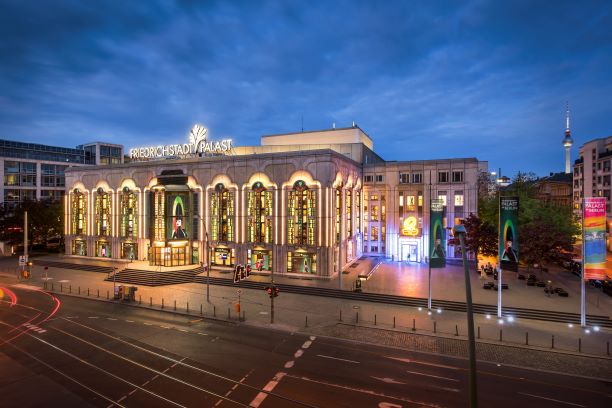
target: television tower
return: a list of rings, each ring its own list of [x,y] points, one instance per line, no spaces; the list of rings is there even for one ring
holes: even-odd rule
[[[570,118],[569,103],[566,106],[566,124],[565,137],[562,142],[565,149],[565,173],[567,174],[571,173],[570,158],[570,149],[573,143],[571,136],[570,125]]]

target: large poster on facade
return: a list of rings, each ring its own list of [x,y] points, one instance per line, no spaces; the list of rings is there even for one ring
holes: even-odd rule
[[[446,255],[445,250],[446,244],[445,231],[443,225],[444,205],[444,201],[440,199],[431,199],[430,220],[430,237],[429,241],[430,255],[430,264],[431,268],[441,268],[445,267]]]
[[[597,197],[595,198],[584,198],[583,213],[583,231],[584,253],[584,280],[601,280],[606,279],[606,245],[605,240],[606,218],[606,197]]]
[[[499,236],[499,253],[500,265],[503,270],[518,271],[518,267],[519,255],[518,250],[519,246],[518,225],[519,197],[500,197],[500,202],[499,209],[500,213]],[[542,239],[546,239],[544,236]]]
[[[189,224],[188,220],[189,208],[189,194],[181,194],[167,193],[168,200],[167,223],[166,233],[169,240],[185,240],[189,238]]]

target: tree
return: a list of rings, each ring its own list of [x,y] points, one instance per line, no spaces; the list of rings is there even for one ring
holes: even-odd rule
[[[5,210],[0,218],[0,240],[2,240],[14,243],[21,242],[23,238],[24,212],[28,211],[28,238],[30,243],[46,243],[47,239],[56,235],[63,237],[63,206],[61,202],[41,201],[25,201],[11,211]]]
[[[498,245],[498,238],[496,226],[480,218],[472,213],[463,222],[466,229],[466,236],[465,241],[466,249],[474,254],[476,260],[478,260],[478,255],[493,256],[497,255]]]

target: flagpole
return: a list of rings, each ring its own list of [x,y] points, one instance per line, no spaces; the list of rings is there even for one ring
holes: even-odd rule
[[[583,198],[582,209],[582,251],[581,274],[581,312],[580,321],[581,327],[586,327],[586,299],[585,276],[585,259],[586,261],[585,252],[585,245],[584,222],[584,217],[585,201]]]

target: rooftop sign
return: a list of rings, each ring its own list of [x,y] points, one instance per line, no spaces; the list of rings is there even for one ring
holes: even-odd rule
[[[216,153],[227,154],[232,148],[232,139],[225,139],[218,141],[207,141],[207,137],[208,129],[196,123],[191,130],[189,136],[189,143],[164,145],[144,147],[131,148],[129,152],[131,160],[155,159],[159,159],[167,157],[182,156],[194,156],[204,153]]]

